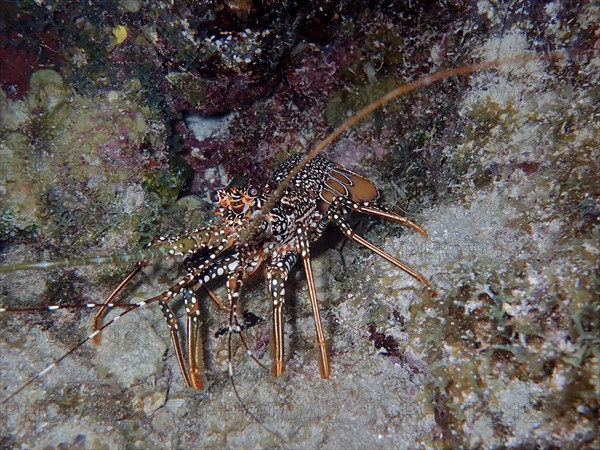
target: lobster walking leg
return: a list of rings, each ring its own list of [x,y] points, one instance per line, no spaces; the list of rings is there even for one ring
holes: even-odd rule
[[[182,293],[187,314],[186,330],[187,336],[187,350],[189,361],[189,371],[190,381],[193,389],[198,390],[203,390],[205,386],[203,356],[203,349],[202,340],[200,334],[200,320],[201,316],[200,307],[198,300],[193,289],[187,289]]]
[[[94,316],[93,327],[94,332],[99,330],[102,326],[102,322],[103,318],[108,310],[109,306],[118,295],[133,279],[141,270],[146,264],[139,262],[131,272],[127,276],[113,291],[105,300],[102,307],[98,311]],[[100,344],[101,334],[102,333],[98,333],[92,340],[93,343],[97,345]]]
[[[299,249],[303,262],[308,285],[309,294],[314,317],[316,336],[317,334],[317,343],[319,347],[321,374],[324,379],[329,379],[330,369],[325,340],[322,328],[315,285],[310,257],[310,252],[308,232],[303,226],[297,229],[298,235],[298,242]]]
[[[273,305],[273,349],[274,355],[273,368],[273,372],[276,377],[282,375],[284,366],[284,353],[283,308],[285,301],[285,285],[290,271],[298,259],[298,254],[293,251],[273,255],[269,265],[266,270],[267,286]]]
[[[233,244],[234,240],[231,236],[226,236],[224,231],[216,227],[207,227],[195,230],[186,237],[169,239],[162,237],[157,238],[148,246],[158,250],[167,248],[170,255],[180,255],[187,254],[194,255],[203,250],[212,249],[211,257],[205,261],[204,267],[209,266],[216,257]],[[109,306],[118,295],[148,263],[144,260],[139,260],[135,267],[107,298],[99,311],[95,314],[94,319],[93,332],[98,331],[102,326],[102,320],[106,313]],[[96,344],[100,344],[100,333],[97,333],[92,340]],[[195,268],[196,272],[203,268]]]
[[[393,213],[375,202],[366,202],[358,203],[346,198],[338,198],[335,203],[335,207],[339,207],[340,204],[349,209],[358,212],[390,220],[409,227],[415,230],[424,236],[428,234],[419,226],[406,218]]]
[[[237,261],[231,256],[215,263],[209,258],[201,264],[194,262],[188,262],[188,275],[183,279],[190,281],[174,286],[175,291],[179,285],[178,293],[183,295],[185,309],[187,314],[186,331],[189,372],[186,368],[185,360],[181,347],[177,321],[172,311],[164,301],[159,303],[169,327],[177,359],[184,378],[188,386],[196,390],[203,390],[205,385],[203,357],[203,351],[200,322],[201,315],[199,302],[195,292],[202,288],[206,290],[213,301],[221,308],[227,310],[230,314],[229,339],[230,341],[232,331],[241,331],[237,314],[237,303],[241,288],[241,283],[233,275],[233,271],[237,266]],[[228,295],[230,306],[226,307],[204,284],[225,274],[229,275],[228,286]],[[192,287],[188,287],[192,280],[196,280]],[[244,345],[248,348],[247,343],[243,341]]]
[[[190,262],[188,269],[190,277],[193,277],[198,280],[192,289],[186,288],[180,292],[183,294],[185,308],[187,315],[186,329],[187,337],[187,349],[189,364],[189,380],[193,389],[199,390],[203,390],[205,385],[202,341],[200,333],[201,329],[200,319],[201,315],[199,302],[195,292],[202,287],[208,292],[211,299],[216,302],[217,306],[230,310],[232,309],[227,307],[204,285],[209,281],[218,278],[226,273],[230,273],[231,269],[236,267],[237,263],[231,256],[211,265],[210,259],[196,267]],[[235,318],[237,324],[237,316]],[[184,366],[180,367],[184,370]]]
[[[223,311],[229,314],[230,310],[230,308],[226,306],[225,305],[216,295],[212,290],[205,285],[202,286],[202,287],[209,297],[218,308]]]
[[[239,335],[241,341],[245,348],[248,355],[262,368],[266,368],[258,359],[254,354],[250,348],[247,341],[244,336],[243,332],[244,328],[239,322],[239,320],[236,315],[234,322],[235,327],[240,330]],[[219,309],[226,312],[229,316],[231,313],[231,308],[224,305],[224,304],[216,295],[210,288],[203,284],[202,287]],[[228,275],[231,276],[231,274]]]
[[[160,308],[167,322],[171,334],[171,338],[175,351],[177,360],[184,379],[188,387],[192,387],[192,384],[186,368],[182,350],[181,351],[179,330],[176,316],[165,301],[161,300],[159,303]]]
[[[214,267],[213,262],[214,257],[210,257],[202,263],[190,268],[188,273],[182,280],[160,296],[159,305],[169,328],[179,366],[187,386],[197,390],[202,390],[204,386],[202,351],[199,320],[200,316],[199,304],[194,292],[202,286],[204,282],[216,277],[218,267]],[[166,302],[179,294],[183,294],[185,307],[188,316],[187,323],[187,349],[189,361],[189,374],[186,368],[185,361],[181,348],[179,330],[176,316]],[[192,288],[188,286],[196,281]]]
[[[407,265],[398,260],[386,252],[355,233],[345,218],[346,212],[344,207],[348,207],[354,210],[391,219],[395,221],[412,227],[425,233],[421,228],[406,219],[400,216],[378,209],[374,209],[371,203],[367,202],[362,206],[339,197],[335,199],[327,213],[329,220],[338,226],[345,236],[357,242],[385,259],[392,264],[401,269],[416,279],[424,284],[431,290],[431,288],[426,278],[421,274]]]
[[[230,379],[233,380],[232,346],[232,337],[234,329],[234,322],[235,324],[236,331],[240,331],[238,323],[239,323],[237,315],[237,307],[240,296],[243,283],[234,273],[227,279],[227,288],[228,298],[230,305],[229,330],[228,331],[228,370]]]

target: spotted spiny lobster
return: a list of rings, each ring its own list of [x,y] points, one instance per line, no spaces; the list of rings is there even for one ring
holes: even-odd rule
[[[366,247],[426,285],[427,281],[422,275],[355,233],[348,222],[347,217],[351,211],[377,216],[408,226],[425,235],[425,231],[409,220],[391,212],[379,203],[379,191],[373,184],[361,176],[336,164],[321,156],[316,156],[293,177],[281,196],[258,223],[250,241],[244,240],[242,232],[252,226],[254,220],[277,187],[299,163],[304,155],[295,155],[286,160],[276,171],[264,187],[230,187],[216,191],[211,197],[218,205],[214,214],[223,218],[220,223],[169,237],[162,236],[153,240],[146,249],[135,254],[60,263],[43,263],[23,264],[17,268],[43,268],[61,265],[138,259],[133,270],[119,285],[101,306],[95,317],[93,333],[68,352],[11,394],[11,398],[60,362],[87,341],[98,339],[101,331],[124,315],[147,304],[157,302],[168,324],[177,359],[186,385],[200,391],[204,386],[200,325],[201,313],[197,293],[203,287],[219,307],[229,313],[229,346],[233,332],[240,332],[242,328],[238,320],[238,307],[243,283],[264,267],[269,295],[272,302],[273,340],[273,374],[280,377],[284,369],[284,328],[283,309],[285,301],[285,285],[292,268],[301,258],[305,270],[318,344],[322,378],[329,378],[330,370],[310,258],[310,246],[321,237],[330,222],[340,228],[344,235]],[[175,285],[155,297],[135,304],[125,305],[126,310],[103,325],[102,318],[117,296],[151,260],[166,257],[184,257],[186,275]],[[169,303],[181,294],[187,315],[186,333],[187,362],[182,349],[180,332],[176,317]],[[206,287],[206,283],[220,277],[226,277],[228,306],[223,303]],[[230,350],[228,359],[229,375],[234,375]],[[2,308],[0,312],[10,312],[11,308]],[[101,305],[87,304],[93,308]],[[55,305],[47,309],[61,308]]]

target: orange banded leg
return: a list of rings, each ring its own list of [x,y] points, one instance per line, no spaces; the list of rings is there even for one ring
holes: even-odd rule
[[[211,255],[204,262],[196,264],[183,279],[160,296],[159,305],[168,324],[178,363],[187,386],[197,390],[202,390],[204,386],[202,345],[200,333],[200,312],[198,300],[194,293],[198,289],[204,284],[204,280],[208,281],[213,278],[210,270],[216,270],[214,262],[215,256]],[[180,343],[181,339],[176,316],[166,302],[169,301],[179,294],[183,295],[185,308],[187,313],[187,350],[190,368],[188,373]]]
[[[273,256],[269,265],[266,270],[267,286],[273,305],[273,372],[276,377],[280,376],[283,372],[284,366],[284,331],[283,308],[285,301],[285,284],[291,269],[298,259],[298,254],[292,251],[287,253]]]
[[[102,306],[94,316],[92,332],[100,331],[99,330],[102,326],[102,321],[111,304],[118,295],[132,280],[141,270],[146,264],[143,262],[138,262],[135,267],[104,301]],[[99,332],[92,338],[92,342],[97,345],[100,344],[101,337],[101,333]]]
[[[196,388],[195,386],[201,385],[201,381],[196,380],[193,383],[187,371],[183,354],[180,343],[180,337],[179,328],[176,317],[174,313],[167,303],[179,294],[183,294],[185,300],[186,293],[190,292],[189,286],[194,280],[194,274],[188,273],[181,281],[159,296],[159,306],[169,327],[171,338],[175,351],[177,360],[184,379],[187,386],[196,389],[202,389],[202,387]],[[190,334],[188,329],[188,336]]]
[[[310,253],[308,232],[305,228],[301,227],[297,230],[299,246],[299,252],[302,258],[307,280],[311,305],[313,313],[317,338],[317,343],[319,347],[321,375],[325,379],[329,379],[330,369],[327,353],[326,344],[322,328],[315,285],[310,257]]]
[[[233,373],[232,350],[232,336],[234,331],[241,332],[237,315],[237,307],[241,294],[243,283],[235,274],[229,277],[227,281],[227,289],[228,299],[230,306],[230,312],[228,334],[228,371],[230,379],[233,380],[234,371]]]
[[[164,316],[168,324],[178,363],[187,387],[193,387],[186,368],[183,353],[181,349],[180,342],[179,329],[176,316],[166,302],[160,299],[159,305]]]
[[[183,295],[185,308],[187,313],[186,329],[187,337],[187,351],[189,362],[189,380],[193,389],[198,390],[203,390],[205,383],[204,372],[203,349],[202,340],[200,335],[201,327],[200,321],[201,315],[199,303],[193,289],[185,289],[182,293]]]
[[[188,268],[191,272],[189,276],[193,276],[197,280],[192,288],[185,288],[180,291],[183,296],[185,309],[187,314],[186,330],[187,336],[187,351],[189,363],[189,377],[190,387],[196,390],[203,390],[205,383],[202,339],[200,335],[201,327],[200,321],[201,317],[199,302],[195,292],[203,287],[217,306],[230,312],[231,308],[226,307],[216,296],[212,291],[205,286],[206,283],[230,272],[237,267],[237,260],[232,257],[227,257],[207,267],[211,262],[209,259],[196,268],[192,265]],[[186,367],[180,364],[182,372]],[[234,318],[237,325],[237,314]]]
[[[385,259],[392,264],[401,269],[425,285],[432,292],[432,288],[426,278],[421,274],[407,265],[390,255],[386,252],[355,233],[346,220],[344,208],[335,208],[338,198],[336,198],[328,213],[329,220],[338,226],[347,238],[352,239]],[[406,220],[399,223],[412,224],[420,230],[419,227],[406,219],[384,211],[378,211],[377,215],[384,217],[383,214],[384,213]],[[358,207],[355,211],[361,211]]]
[[[203,348],[200,333],[200,319],[201,315],[197,298],[193,290],[187,287],[179,288],[179,293],[183,294],[187,316],[186,328],[187,340],[187,351],[189,363],[189,371],[187,370],[183,351],[180,344],[181,338],[176,316],[165,300],[160,300],[159,305],[164,316],[170,331],[171,338],[180,370],[187,386],[196,390],[203,390],[205,385],[203,357]]]
[[[187,292],[183,292],[185,308],[188,315],[188,324],[187,328],[188,344],[188,350],[190,369],[190,380],[194,388],[202,390],[204,385],[202,344],[200,333],[200,312],[197,298],[194,293],[201,288],[205,290],[213,302],[222,310],[226,311],[230,315],[232,312],[231,299],[229,307],[224,304],[206,284],[206,283],[226,274],[230,278],[234,276],[234,272],[238,265],[238,255],[234,254],[215,263],[211,266],[202,271],[196,271],[191,264],[187,270],[192,270],[198,281],[191,290]],[[232,317],[232,322],[230,329],[239,333],[240,338],[248,354],[259,366],[264,367],[264,365],[258,360],[250,349],[242,331],[237,312],[237,297],[235,297],[236,310]],[[197,379],[197,386],[194,384]]]
[[[363,213],[390,220],[409,227],[415,230],[427,238],[427,233],[419,226],[406,218],[393,213],[386,208],[376,202],[356,202],[344,197],[337,197],[334,201],[332,207],[337,210],[341,206],[357,212]]]

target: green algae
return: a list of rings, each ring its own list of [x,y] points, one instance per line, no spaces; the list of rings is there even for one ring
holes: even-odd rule
[[[33,110],[37,108],[41,108],[47,112],[53,110],[68,94],[64,86],[63,80],[59,73],[50,69],[42,69],[33,73],[30,79],[30,88],[27,96],[26,103],[29,109]]]
[[[98,228],[93,225],[108,222],[127,235],[135,233],[135,222],[130,219],[132,211],[119,202],[129,195],[136,196],[135,187],[144,180],[143,164],[145,156],[139,150],[142,145],[158,145],[164,137],[160,127],[155,126],[156,115],[148,108],[131,101],[128,92],[113,91],[93,97],[85,97],[67,89],[60,75],[52,70],[45,69],[32,74],[29,94],[23,102],[14,102],[4,98],[5,109],[23,111],[23,120],[17,124],[6,123],[0,132],[3,137],[1,154],[6,176],[2,180],[2,210],[14,229],[40,229],[49,239],[67,234],[84,250],[92,242],[101,240],[111,228],[104,225]],[[134,209],[141,214],[143,202],[140,196]],[[149,130],[151,123],[158,132]]]
[[[398,86],[397,80],[393,78],[388,78],[375,84],[355,85],[353,91],[341,90],[333,94],[329,100],[325,112],[327,121],[331,127],[335,128],[342,124],[352,114],[357,112],[373,101],[376,100]],[[398,101],[386,106],[386,111],[397,113],[405,110]],[[380,113],[376,113],[377,120],[381,120]]]
[[[164,201],[172,201],[176,199],[188,179],[185,175],[185,171],[175,171],[163,170],[158,173],[152,173],[148,174],[142,183],[143,188],[147,191],[155,194]]]
[[[171,72],[166,76],[166,80],[174,92],[184,93],[189,102],[194,105],[201,104],[204,99],[209,86],[208,82],[190,73]]]
[[[409,334],[419,336],[426,330],[442,327],[438,339],[421,338],[412,347],[426,357],[432,378],[427,401],[444,405],[445,413],[442,423],[447,432],[446,438],[458,443],[467,441],[473,430],[463,414],[467,408],[480,417],[487,417],[492,433],[500,439],[508,433],[517,433],[515,424],[528,428],[557,420],[564,420],[571,426],[578,421],[574,416],[564,418],[568,411],[589,411],[579,417],[584,427],[589,425],[590,412],[597,407],[594,395],[599,346],[596,292],[598,283],[593,274],[597,252],[590,240],[595,220],[579,206],[596,188],[597,148],[588,147],[588,134],[596,137],[598,130],[586,100],[586,93],[571,91],[574,100],[557,102],[536,115],[527,114],[527,109],[508,102],[502,105],[491,99],[477,103],[468,110],[464,138],[453,155],[454,169],[465,180],[481,180],[481,173],[492,168],[494,175],[481,182],[475,182],[462,201],[472,206],[490,191],[498,193],[501,202],[506,202],[507,227],[518,234],[539,236],[540,229],[557,227],[566,241],[524,242],[517,240],[510,244],[521,249],[508,260],[487,261],[478,256],[470,265],[467,259],[445,276],[455,284],[440,299],[413,304],[411,311],[415,320],[409,324]],[[525,122],[539,128],[540,122],[553,143],[536,155],[525,145],[514,145],[525,130]],[[501,405],[513,394],[505,386],[516,386],[517,381],[523,383],[525,395],[518,400],[520,411],[502,409]],[[531,165],[520,165],[520,161],[536,161]],[[583,247],[590,251],[574,252],[574,248]],[[576,116],[577,127],[568,126]],[[434,311],[424,315],[423,307]]]

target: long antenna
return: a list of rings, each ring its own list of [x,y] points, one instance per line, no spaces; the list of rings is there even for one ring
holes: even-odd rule
[[[78,258],[74,258],[62,260],[50,261],[27,262],[9,265],[0,265],[0,273],[4,273],[25,270],[41,270],[80,266],[85,266],[126,262],[148,261],[157,259],[166,256],[169,251],[169,247],[155,247],[151,248],[147,248],[127,253],[105,256],[98,256]]]
[[[313,148],[279,184],[268,199],[263,205],[259,213],[254,216],[252,220],[240,233],[240,241],[244,244],[252,241],[265,216],[280,198],[291,181],[303,168],[310,161],[350,128],[384,105],[398,98],[416,90],[451,77],[471,74],[507,64],[520,63],[538,59],[539,55],[535,55],[523,55],[510,58],[498,59],[482,63],[472,64],[426,75],[414,81],[400,86],[369,104],[344,122],[330,134]],[[549,55],[554,59],[558,59],[558,54]]]

